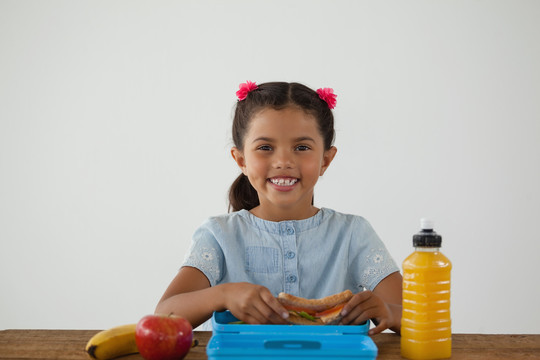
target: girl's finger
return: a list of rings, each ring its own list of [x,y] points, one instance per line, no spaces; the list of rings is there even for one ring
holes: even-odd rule
[[[341,313],[344,317],[345,316],[360,305],[370,300],[372,296],[372,292],[368,290],[366,290],[361,292],[354,295],[344,307]]]
[[[376,303],[368,303],[366,302],[353,308],[347,315],[342,318],[342,324],[349,324],[353,323],[358,324],[370,319],[372,317],[371,314],[377,315],[377,307]]]
[[[285,324],[286,322],[284,319],[288,317],[288,312],[281,304],[272,294],[267,288],[264,288],[260,291],[259,296],[261,301],[258,309],[265,317],[269,323],[278,323]]]
[[[371,336],[379,333],[388,328],[387,322],[386,319],[384,319],[380,321],[378,325],[373,328],[369,330],[368,334]]]
[[[272,295],[268,302],[263,299],[255,305],[256,309],[264,320],[262,323],[271,323],[284,324],[286,323],[283,317],[283,312],[280,308],[282,304],[274,304],[272,300],[275,300]]]
[[[268,305],[272,312],[270,316],[272,322],[277,323],[286,323],[285,319],[289,318],[289,313],[277,299],[269,293],[262,296],[266,303]]]
[[[246,314],[246,320],[243,320],[246,322],[250,324],[263,324],[267,323],[266,317],[260,311],[256,306],[250,310],[248,314]]]

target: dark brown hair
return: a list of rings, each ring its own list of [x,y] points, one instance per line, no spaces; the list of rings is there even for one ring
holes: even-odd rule
[[[304,85],[298,83],[276,82],[259,84],[257,89],[250,91],[245,99],[237,102],[233,120],[232,131],[232,137],[234,144],[240,151],[244,151],[244,139],[253,116],[265,108],[280,110],[290,106],[300,107],[315,118],[324,141],[325,150],[331,149],[335,135],[333,114],[325,101],[321,99],[315,91]],[[237,211],[243,209],[250,210],[259,205],[258,194],[244,174],[240,174],[230,187],[229,194],[229,211]]]

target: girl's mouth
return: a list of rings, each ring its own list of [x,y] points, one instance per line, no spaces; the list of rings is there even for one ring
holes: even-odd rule
[[[270,178],[269,181],[273,184],[279,186],[285,186],[283,187],[291,186],[298,182],[298,179],[296,178]]]

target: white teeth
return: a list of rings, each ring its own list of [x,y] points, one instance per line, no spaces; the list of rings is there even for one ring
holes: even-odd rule
[[[271,182],[276,185],[283,186],[290,186],[294,184],[299,180],[297,179],[289,179],[291,178],[285,179],[281,178],[277,179],[272,178],[274,179],[270,179]]]

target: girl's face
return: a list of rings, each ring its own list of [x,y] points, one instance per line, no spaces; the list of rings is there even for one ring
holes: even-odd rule
[[[249,128],[244,140],[244,148],[242,152],[236,147],[231,151],[235,160],[252,185],[256,190],[259,196],[260,206],[252,209],[252,213],[264,219],[276,221],[307,218],[314,215],[318,210],[311,205],[314,187],[320,177],[329,166],[336,153],[335,146],[325,152],[323,138],[318,129],[316,119],[299,108],[289,107],[281,110],[265,109],[256,114],[251,120]]]

